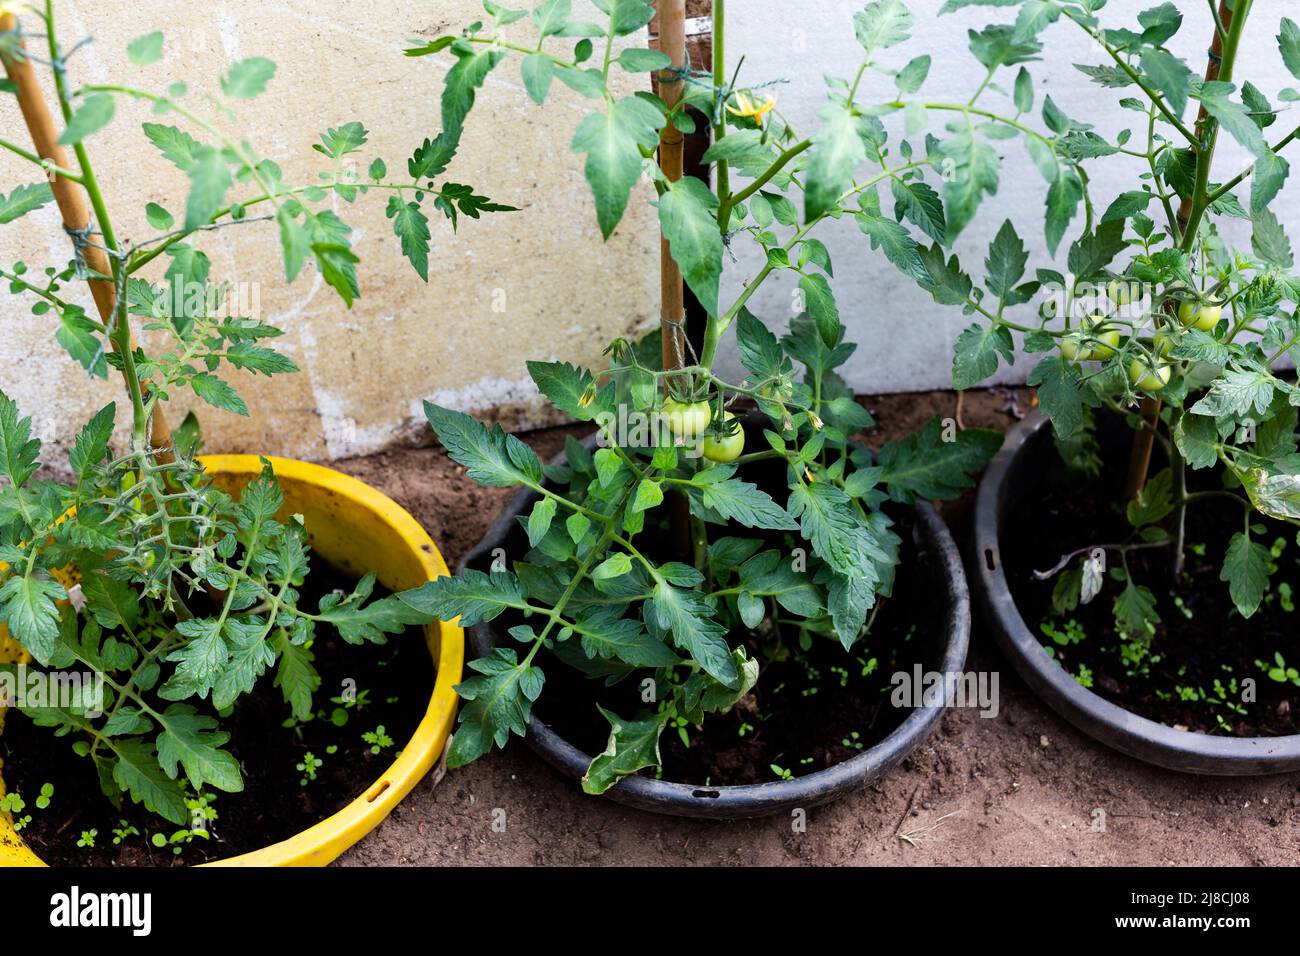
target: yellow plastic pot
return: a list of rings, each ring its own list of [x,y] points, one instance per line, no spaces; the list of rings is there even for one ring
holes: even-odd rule
[[[401,591],[448,573],[445,562],[429,536],[409,513],[388,497],[356,479],[325,467],[287,459],[270,458],[286,500],[281,516],[302,514],[314,554],[345,575],[358,578],[371,570],[389,590]],[[230,866],[322,866],[328,864],[376,827],[439,760],[455,718],[457,696],[452,687],[461,680],[465,640],[461,627],[436,622],[424,628],[427,644],[436,666],[436,679],[426,714],[399,757],[362,795],[332,816],[280,843],[211,864]],[[235,495],[261,472],[261,461],[255,455],[216,455],[199,458],[215,485]],[[44,865],[14,831],[8,814],[0,814],[0,866]],[[0,662],[22,662],[27,656],[0,624]],[[5,712],[0,708],[0,733]]]

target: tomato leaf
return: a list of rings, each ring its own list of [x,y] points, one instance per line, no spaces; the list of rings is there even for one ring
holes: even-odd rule
[[[597,704],[601,713],[609,723],[611,728],[606,749],[594,758],[582,778],[582,789],[589,794],[603,794],[623,777],[636,773],[643,768],[660,766],[659,738],[667,724],[670,714],[666,711],[641,721],[626,721]]]

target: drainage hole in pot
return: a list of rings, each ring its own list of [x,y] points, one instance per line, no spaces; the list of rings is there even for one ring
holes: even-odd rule
[[[382,780],[378,785],[374,792],[366,797],[368,803],[372,803],[380,797],[390,787],[390,782],[386,780]]]
[[[697,789],[692,792],[692,796],[696,798],[702,798],[715,799],[720,797],[720,791],[716,790],[711,790]]]
[[[985,558],[987,569],[990,571],[997,571],[996,563],[992,549],[985,548]]]

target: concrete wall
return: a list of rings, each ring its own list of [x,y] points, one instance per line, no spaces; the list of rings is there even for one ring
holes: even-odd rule
[[[511,424],[529,425],[545,420],[523,366],[526,358],[557,358],[595,364],[609,339],[644,330],[656,321],[658,245],[654,212],[642,192],[611,241],[601,242],[580,163],[568,146],[583,104],[558,81],[544,111],[527,99],[515,59],[497,67],[480,98],[449,176],[524,211],[461,223],[458,237],[442,219],[434,220],[428,285],[404,261],[382,208],[387,196],[374,194],[337,210],[354,227],[363,293],[349,312],[310,267],[286,288],[274,225],[253,223],[212,233],[202,241],[217,278],[259,284],[263,317],[287,330],[282,344],[303,372],[273,379],[231,372],[252,413],[247,419],[199,406],[210,450],[262,452],[318,459],[365,453],[402,440],[432,440],[420,409],[423,398],[472,411],[494,410]],[[253,55],[269,56],[280,68],[265,94],[239,104],[239,126],[255,149],[284,166],[287,181],[305,181],[329,162],[309,148],[322,130],[358,119],[370,129],[370,142],[358,158],[362,172],[376,154],[400,172],[415,143],[440,131],[438,101],[449,57],[405,58],[400,53],[407,40],[457,30],[484,15],[480,0],[387,0],[370,6],[335,0],[186,0],[56,0],[63,43],[94,37],[71,61],[72,83],[125,82],[161,91],[182,77],[191,86],[187,101],[198,108],[231,62]],[[121,394],[120,379],[90,380],[54,341],[52,316],[32,316],[26,299],[0,296],[0,387],[18,400],[45,438],[64,442],[94,410]],[[154,118],[144,106],[120,99],[113,124],[87,140],[120,237],[138,241],[152,234],[142,210],[148,200],[182,211],[188,182],[140,133],[140,123]],[[0,228],[0,263],[65,264],[72,252],[54,205]],[[124,56],[128,41],[158,28],[166,33],[165,59],[144,69]],[[39,171],[7,152],[0,155],[0,192],[38,179]],[[0,94],[0,126],[6,138],[26,140],[13,97]],[[617,71],[625,93],[643,80]],[[530,39],[530,23],[509,27]],[[147,279],[161,279],[164,260]]]
[[[860,345],[844,371],[857,391],[873,392],[950,387],[952,342],[972,320],[953,307],[942,307],[875,252],[851,219],[823,224],[817,235],[828,243],[835,268],[833,287],[851,339]],[[782,110],[805,135],[817,128],[816,110],[826,101],[823,74],[852,78],[864,53],[853,36],[852,15],[863,5],[855,0],[801,0],[798,17],[791,17],[787,0],[748,0],[728,6],[730,57],[746,52],[744,83],[790,80],[774,88]],[[922,52],[931,54],[934,63],[921,95],[932,101],[966,101],[982,79],[985,71],[967,50],[967,31],[995,22],[1014,22],[1015,10],[977,7],[938,17],[943,0],[906,0],[917,18],[912,41],[885,51],[880,62],[898,68]],[[1143,118],[1114,104],[1135,90],[1103,90],[1071,65],[1110,62],[1079,28],[1062,21],[1046,30],[1046,61],[1029,65],[1036,82],[1035,120],[1046,92],[1073,118],[1090,123],[1109,137]],[[1041,217],[1047,186],[1018,141],[991,142],[1004,158],[1000,190],[962,235],[956,248],[967,270],[980,276],[987,246],[1003,221],[1010,216],[1032,252],[1028,270],[1049,264]],[[1279,88],[1300,86],[1283,65],[1275,39],[1283,15],[1297,16],[1296,3],[1256,3],[1239,61],[1237,81],[1250,79],[1276,103]],[[1212,28],[1206,3],[1178,3],[1187,19],[1171,46],[1198,75],[1203,74]],[[1119,192],[1140,187],[1136,176],[1145,161],[1111,156],[1091,163],[1093,196],[1100,212]],[[751,309],[774,329],[783,329],[789,318],[795,282],[775,275],[750,302]],[[731,302],[762,263],[749,243],[733,243],[739,261],[727,264],[723,300]],[[1300,175],[1294,174],[1273,206],[1295,240],[1300,241]],[[1221,182],[1251,163],[1248,154],[1225,134],[1220,139],[1214,178]],[[1135,27],[1138,12],[1158,4],[1156,0],[1112,0],[1102,12],[1105,25]],[[895,97],[893,80],[878,76],[865,83],[862,102]],[[1000,372],[1001,381],[1023,381],[1032,365],[1022,360]],[[1249,223],[1234,220],[1225,232],[1231,240],[1249,244]],[[1272,142],[1297,123],[1291,110],[1266,132]],[[1057,264],[1063,271],[1066,249],[1081,227],[1081,213],[1059,249]],[[1134,144],[1145,145],[1145,128],[1134,130]],[[1010,103],[991,91],[987,103]],[[733,352],[727,352],[733,373],[740,369]],[[1290,159],[1296,165],[1300,150],[1291,150]],[[1194,117],[1194,101],[1184,117]]]

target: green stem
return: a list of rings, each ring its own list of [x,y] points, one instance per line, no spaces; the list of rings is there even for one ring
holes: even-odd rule
[[[137,447],[146,448],[148,425],[143,392],[131,345],[131,332],[125,294],[115,298],[115,310],[110,337],[123,363],[122,370],[132,405],[133,417],[132,438]],[[123,265],[111,218],[84,143],[79,142],[72,146],[81,172],[81,184],[86,190],[104,246],[108,253],[115,292],[123,288]],[[52,0],[45,0],[45,15],[50,61],[61,66]],[[56,93],[65,123],[71,119],[72,110],[63,69],[55,68],[53,74]]]
[[[578,68],[578,64],[561,58],[542,50],[540,46],[531,48],[505,41],[497,37],[461,37],[468,42],[494,46],[528,55],[542,55],[551,59],[554,66],[571,69]]]
[[[774,270],[769,260],[746,286],[744,291],[724,314],[715,318],[711,316],[707,326],[699,364],[705,368],[711,368],[722,336],[752,296]],[[929,165],[928,161],[917,161],[885,169],[861,183],[856,184],[839,198],[830,208],[837,209],[854,196],[884,180],[905,171]],[[823,212],[800,228],[782,248],[788,252],[821,222],[827,217],[828,213]]]
[[[551,609],[551,616],[539,635],[520,666],[529,666],[580,584],[610,541],[617,538],[616,528],[633,490],[637,485],[633,484],[625,491],[613,516],[599,540],[581,563],[564,591]]]
[[[1208,192],[1209,177],[1219,133],[1219,124],[1210,118],[1204,144],[1197,144],[1197,168],[1192,207],[1180,246],[1184,252],[1190,252],[1195,242],[1203,216],[1210,203]],[[1224,41],[1218,77],[1221,82],[1231,83],[1240,44],[1253,0],[1237,0],[1228,38]]]
[[[1169,196],[1159,184],[1160,180],[1156,164],[1156,158],[1159,152],[1154,150],[1155,134],[1155,120],[1157,113],[1153,103],[1152,108],[1148,110],[1148,139],[1147,160],[1153,186],[1157,190],[1166,214],[1171,237],[1176,243],[1182,239],[1175,213]]]
[[[1206,201],[1207,205],[1211,205],[1244,181],[1253,171],[1255,167],[1252,165],[1238,174],[1208,195]],[[1300,135],[1300,125],[1271,147],[1271,152],[1278,153],[1293,141]]]
[[[1198,145],[1198,140],[1194,132],[1183,123],[1167,104],[1160,93],[1145,83],[1141,74],[1126,61],[1118,50],[1104,40],[1101,34],[1085,23],[1079,20],[1072,9],[1056,4],[1057,7],[1065,17],[1078,26],[1103,48],[1125,74],[1155,105],[1165,117],[1192,146]]]
[[[995,66],[989,68],[983,80],[968,101],[966,106],[971,107],[979,99],[992,80],[997,68],[996,64]]]
[[[82,177],[78,174],[57,165],[7,140],[0,138],[0,147],[13,153],[44,169],[55,172],[61,177],[77,183],[82,183]]]
[[[1055,140],[1024,124],[1013,118],[992,111],[966,104],[943,102],[924,102],[920,104],[927,110],[958,112],[963,114],[968,118],[974,115],[1009,126],[1026,135],[1034,137],[1052,149],[1055,154],[1063,153]],[[908,104],[904,101],[896,100],[883,105],[897,109],[905,108]]]
[[[116,84],[93,84],[83,87],[82,92],[88,91],[95,92],[119,93],[165,106],[216,138],[244,164],[253,180],[261,187],[278,211],[280,204],[277,197],[280,193],[263,176],[254,157],[249,154],[241,143],[231,139],[213,124],[169,97],[133,87]]]
[[[864,75],[871,62],[870,58],[873,51],[869,49],[860,66],[848,94],[848,103],[851,108],[854,103],[857,91]]]
[[[720,229],[723,233],[727,232],[731,212],[735,205],[742,203],[759,190],[778,174],[796,157],[811,147],[811,139],[803,141],[783,151],[762,174],[737,193],[722,200],[718,215]],[[719,167],[724,164],[719,160]],[[722,183],[720,178],[720,189]]]
[[[1170,566],[1171,582],[1176,587],[1181,578],[1185,567],[1187,471],[1185,460],[1177,446],[1177,442],[1170,443],[1170,455],[1175,484],[1174,496],[1176,500],[1174,522],[1175,534]],[[1176,412],[1170,423],[1171,434],[1182,417],[1182,412]]]
[[[70,303],[49,292],[34,285],[22,276],[0,268],[0,278],[12,282],[20,282],[24,287],[24,291],[28,291],[49,302],[62,313],[71,307]],[[107,331],[106,326],[86,315],[81,318],[92,328],[101,334]]]
[[[1216,32],[1219,37],[1226,40],[1227,34],[1218,12],[1218,8],[1215,0],[1207,0],[1207,1]]]
[[[271,193],[264,193],[223,208],[214,213],[205,226],[176,231],[150,250],[133,254],[127,266],[128,275],[133,274],[177,243],[182,242],[200,230],[214,225],[227,216],[237,207],[246,208],[274,199]],[[418,190],[429,195],[441,196],[443,191],[424,187],[419,182],[403,183],[377,182],[346,182],[335,180],[333,181],[279,189],[273,196],[284,197],[299,195],[313,189],[327,190],[340,185],[354,187],[360,190],[373,188],[397,191]]]

